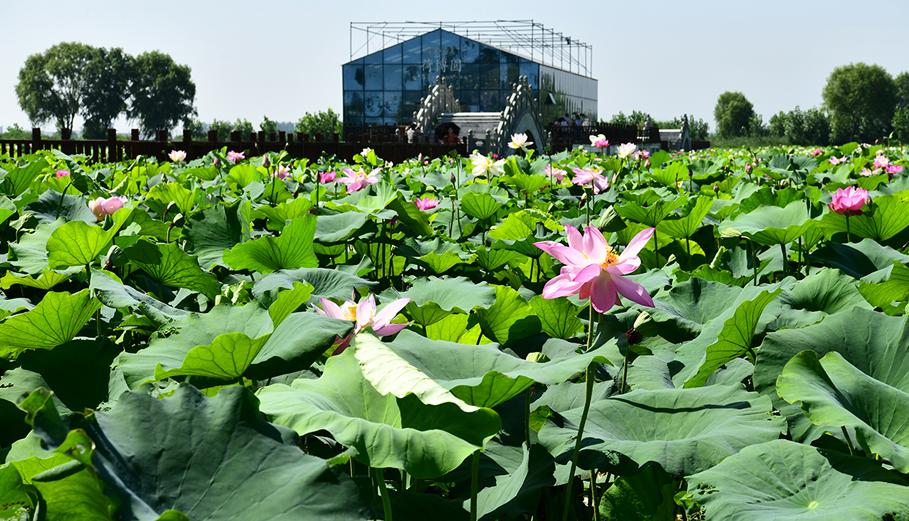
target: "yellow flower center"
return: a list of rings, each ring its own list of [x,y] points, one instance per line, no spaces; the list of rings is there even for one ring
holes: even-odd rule
[[[606,258],[604,262],[600,263],[600,267],[607,268],[614,265],[618,263],[619,257],[613,250],[610,246],[606,245]]]
[[[342,309],[343,315],[345,320],[353,321],[357,320],[357,304],[343,304]]]

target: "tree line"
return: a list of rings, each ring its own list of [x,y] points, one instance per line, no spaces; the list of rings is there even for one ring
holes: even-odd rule
[[[628,125],[635,125],[640,129],[644,129],[647,114],[641,111],[633,110],[630,115],[626,115],[621,111],[617,114],[612,116],[609,120],[601,120],[600,123]],[[708,140],[708,125],[703,119],[695,118],[693,115],[689,117],[689,132],[692,140]],[[660,129],[680,129],[683,125],[683,117],[679,116],[670,120],[658,121],[654,120],[651,124]]]
[[[714,112],[717,125],[716,135],[722,138],[779,138],[793,145],[818,145],[841,144],[855,141],[871,143],[877,140],[893,138],[902,142],[909,142],[909,73],[903,72],[894,78],[882,67],[859,62],[835,68],[828,78],[822,93],[822,107],[803,110],[797,106],[789,112],[781,111],[771,117],[767,124],[763,123],[761,116],[755,113],[753,106],[741,92],[725,92],[719,96]]]
[[[122,114],[137,122],[143,135],[151,137],[157,129],[170,129],[197,113],[194,106],[195,86],[191,79],[191,68],[178,64],[167,54],[156,51],[146,52],[137,56],[131,56],[119,48],[106,49],[75,42],[66,42],[55,45],[42,53],[29,56],[18,74],[18,83],[15,88],[20,106],[34,125],[52,121],[60,128],[72,128],[77,115],[83,118],[83,138],[103,138],[115,119]]]
[[[328,139],[335,133],[342,133],[343,126],[340,115],[330,108],[326,111],[319,111],[314,113],[306,112],[304,116],[294,123],[290,122],[276,122],[263,115],[263,120],[259,125],[259,130],[269,133],[281,131],[310,134],[321,133]],[[207,140],[209,130],[217,131],[218,141],[229,141],[230,131],[240,131],[244,139],[257,130],[249,120],[237,118],[235,122],[214,119],[210,125],[192,117],[184,122],[183,128],[191,131],[194,140]]]

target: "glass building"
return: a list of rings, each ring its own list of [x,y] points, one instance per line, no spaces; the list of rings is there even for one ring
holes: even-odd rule
[[[580,113],[596,121],[597,111],[597,79],[538,62],[443,29],[436,29],[351,61],[342,66],[343,82],[343,109],[344,135],[362,132],[364,128],[376,125],[404,125],[411,122],[418,103],[438,76],[444,77],[465,112],[500,112],[504,109],[513,84],[521,76],[527,76],[546,125],[562,115]]]

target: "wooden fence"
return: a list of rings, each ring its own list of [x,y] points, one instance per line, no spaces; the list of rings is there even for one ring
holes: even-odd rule
[[[340,142],[338,133],[327,139],[320,133],[310,136],[304,133],[287,133],[283,131],[275,133],[255,132],[243,136],[239,130],[231,132],[229,141],[218,141],[217,131],[210,131],[206,141],[193,140],[191,132],[185,130],[181,140],[168,140],[167,131],[159,130],[155,140],[140,140],[139,129],[132,129],[130,140],[117,140],[116,129],[108,129],[108,139],[92,140],[72,140],[70,129],[61,129],[61,139],[43,139],[40,128],[33,128],[31,139],[0,139],[0,154],[15,158],[41,150],[57,149],[69,155],[81,154],[89,157],[91,162],[114,162],[134,159],[140,156],[155,157],[160,161],[165,161],[172,150],[186,151],[188,161],[199,158],[214,150],[227,149],[246,153],[247,157],[261,155],[266,152],[286,150],[290,157],[297,159],[306,158],[314,162],[323,156],[335,156],[337,160],[351,162],[354,155],[359,153],[366,147],[372,148],[384,160],[399,163],[416,157],[420,154],[429,159],[456,152],[462,156],[469,154],[466,144],[448,145],[425,142],[410,144],[396,136],[376,138],[362,135],[358,143],[353,135],[348,136],[348,141]]]

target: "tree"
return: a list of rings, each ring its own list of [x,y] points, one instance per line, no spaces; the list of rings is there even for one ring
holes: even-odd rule
[[[334,112],[330,107],[326,112],[320,111],[313,114],[306,112],[304,116],[296,122],[295,128],[295,132],[313,135],[318,132],[327,137],[333,134],[342,132],[342,123],[339,114]]]
[[[188,66],[176,64],[168,54],[154,51],[143,53],[134,59],[134,80],[130,89],[131,103],[127,113],[130,118],[137,120],[144,135],[150,137],[159,129],[170,129],[191,116],[197,113],[193,105],[195,94],[195,86],[191,79],[191,70]]]
[[[18,76],[19,82],[15,88],[20,106],[35,126],[47,121],[54,121],[59,128],[72,128],[76,116],[82,111],[87,91],[86,80],[84,72],[91,62],[98,59],[98,49],[77,42],[64,42],[50,48],[42,54],[35,54],[28,57]]]
[[[753,106],[741,92],[727,92],[720,95],[714,110],[714,114],[717,125],[717,134],[724,137],[750,135],[752,124],[757,121]]]
[[[275,121],[271,120],[266,116],[263,116],[263,121],[260,125],[260,130],[269,133],[277,133],[277,124]]]
[[[901,142],[909,142],[909,73],[903,71],[895,79],[897,98],[892,124],[895,135]]]
[[[897,99],[897,87],[893,79],[885,69],[876,65],[867,65],[860,62],[835,68],[828,78],[827,83],[822,92],[824,106],[831,114],[833,138],[835,142],[857,141],[872,142],[876,139],[886,136],[890,131]]]
[[[82,72],[84,79],[84,91],[82,115],[84,119],[83,128],[83,138],[98,139],[106,137],[106,130],[112,126],[113,122],[127,107],[127,93],[133,77],[133,62],[132,57],[119,48],[107,49],[96,49],[95,58],[88,62]]]

